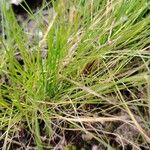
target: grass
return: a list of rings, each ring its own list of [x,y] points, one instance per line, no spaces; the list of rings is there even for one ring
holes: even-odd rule
[[[34,35],[31,42],[28,37],[29,33],[25,32],[23,27],[19,25],[13,12],[7,1],[1,0],[0,3],[2,33],[0,39],[0,134],[0,138],[2,149],[10,149],[14,145],[26,148],[32,146],[38,149],[52,149],[60,144],[53,144],[51,143],[58,134],[66,141],[62,149],[79,149],[75,143],[66,139],[64,134],[69,133],[68,137],[72,137],[72,133],[88,135],[93,140],[102,144],[105,149],[126,149],[129,145],[140,150],[143,147],[150,149],[150,56],[149,52],[150,48],[150,3],[146,0],[139,1],[135,0],[86,0],[77,0],[53,1],[53,14],[50,18],[49,22],[46,24],[42,15],[42,11],[48,6],[47,2],[43,2],[41,9],[35,14],[29,9],[27,10],[30,20],[34,20],[37,24],[37,30],[42,31],[43,35],[41,39]],[[25,139],[30,144],[20,144],[19,139],[27,138],[28,132],[33,140]],[[117,132],[123,125],[136,130],[130,131],[126,130],[122,133]],[[46,55],[43,59],[41,55],[46,44],[47,44]],[[130,133],[137,137],[127,139]],[[15,58],[18,53],[21,57],[21,61]],[[84,143],[91,143],[88,140]],[[82,148],[84,147],[81,142]]]

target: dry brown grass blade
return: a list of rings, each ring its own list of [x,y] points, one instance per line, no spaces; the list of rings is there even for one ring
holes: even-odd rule
[[[127,106],[128,113],[130,116],[133,122],[137,128],[138,130],[141,134],[142,136],[143,134],[143,136],[149,144],[150,142],[150,138],[148,134],[146,132],[140,125],[135,118],[133,114]]]
[[[133,122],[133,123],[136,127],[139,132],[141,133],[148,143],[150,143],[150,138],[146,131],[144,130],[135,118],[133,113],[131,111],[124,99],[117,86],[117,90],[120,96],[120,97],[124,104],[126,110],[130,117]]]
[[[121,121],[126,122],[125,118],[123,117],[125,116],[121,116],[117,117],[118,116],[114,117],[81,117],[71,118],[60,116],[58,116],[59,119],[68,120],[66,121],[73,122],[89,122],[87,123],[91,122],[89,123],[102,122],[100,123],[108,122],[117,121]]]
[[[41,48],[44,44],[47,38],[48,34],[52,27],[56,18],[57,14],[58,13],[54,12],[54,15],[52,20],[49,24],[47,29],[42,39],[39,43],[39,48]]]
[[[67,66],[72,60],[77,48],[78,48],[78,46],[84,36],[84,31],[81,30],[83,29],[80,29],[75,36],[77,37],[77,38],[73,45],[69,48],[67,56],[65,57],[62,63],[62,66],[60,70]]]
[[[91,94],[92,95],[102,99],[102,100],[106,100],[109,104],[114,104],[114,102],[107,99],[106,98],[95,91],[88,87],[87,87],[84,85],[75,81],[65,77],[61,75],[59,76],[61,77],[73,84],[77,86],[77,88],[81,89],[87,93]]]

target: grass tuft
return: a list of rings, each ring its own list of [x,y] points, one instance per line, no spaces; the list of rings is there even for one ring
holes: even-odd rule
[[[82,148],[86,149],[87,145],[97,146],[109,149],[125,149],[129,146],[139,149],[144,148],[150,148],[150,71],[150,56],[149,52],[150,48],[150,3],[146,0],[139,1],[135,0],[121,0],[117,1],[113,0],[63,0],[52,1],[52,7],[49,6],[48,2],[44,1],[41,7],[34,13],[28,4],[24,7],[28,15],[27,19],[19,23],[16,15],[8,1],[0,0],[1,18],[0,51],[0,147],[3,149],[27,148],[48,149],[54,148],[69,149],[77,149]],[[31,21],[36,25],[33,29],[28,26]],[[48,13],[48,19],[43,14],[45,9]],[[77,145],[77,138],[81,139],[81,143]],[[86,138],[82,137],[86,134]]]

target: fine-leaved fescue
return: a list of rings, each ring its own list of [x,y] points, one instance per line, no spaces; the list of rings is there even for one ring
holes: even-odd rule
[[[35,13],[28,9],[28,15],[30,19],[36,21],[42,34],[42,38],[29,40],[29,33],[25,32],[24,27],[16,21],[16,16],[7,0],[0,0],[1,20],[0,27],[2,31],[0,35],[0,137],[1,145],[4,150],[10,148],[12,143],[16,141],[14,138],[22,128],[28,129],[34,138],[37,149],[54,148],[50,142],[43,142],[43,136],[52,141],[56,126],[62,132],[66,130],[78,131],[87,134],[104,145],[107,149],[118,149],[111,142],[111,136],[120,137],[121,142],[120,147],[125,147],[125,141],[139,150],[141,145],[149,149],[150,143],[150,48],[150,3],[146,0],[139,1],[135,0],[62,0],[52,1],[54,8],[48,8],[48,2],[44,1],[40,9]],[[132,141],[114,132],[110,128],[106,127],[108,124],[114,128],[116,122],[129,125],[135,128],[138,134],[136,138]],[[53,9],[53,14],[46,24],[41,18],[43,9]],[[41,119],[44,123],[45,135],[41,135]],[[46,56],[42,58],[43,47],[47,44]],[[64,149],[69,149],[70,142],[64,145]],[[21,64],[16,57],[18,53],[22,62]],[[100,128],[100,123],[105,128]]]

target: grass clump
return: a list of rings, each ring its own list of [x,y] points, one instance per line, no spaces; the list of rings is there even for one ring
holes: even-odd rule
[[[2,33],[0,39],[0,82],[0,134],[1,148],[8,149],[19,147],[27,148],[50,149],[55,148],[68,149],[70,144],[74,145],[72,149],[81,149],[90,149],[93,145],[105,149],[118,149],[131,147],[139,149],[150,147],[150,124],[149,120],[150,114],[150,72],[149,68],[150,64],[150,56],[149,52],[150,48],[150,17],[149,13],[150,5],[147,0],[140,1],[132,0],[108,1],[110,0],[73,0],[67,0],[63,1],[59,0],[52,2],[53,8],[49,7],[48,2],[43,1],[42,7],[35,13],[28,9],[28,18],[36,23],[36,29],[42,33],[42,38],[36,37],[35,33],[29,38],[30,33],[25,31],[27,24],[27,20],[23,26],[18,23],[15,15],[11,7],[5,0],[0,1]],[[42,12],[46,9],[50,11],[48,22],[45,22]]]

